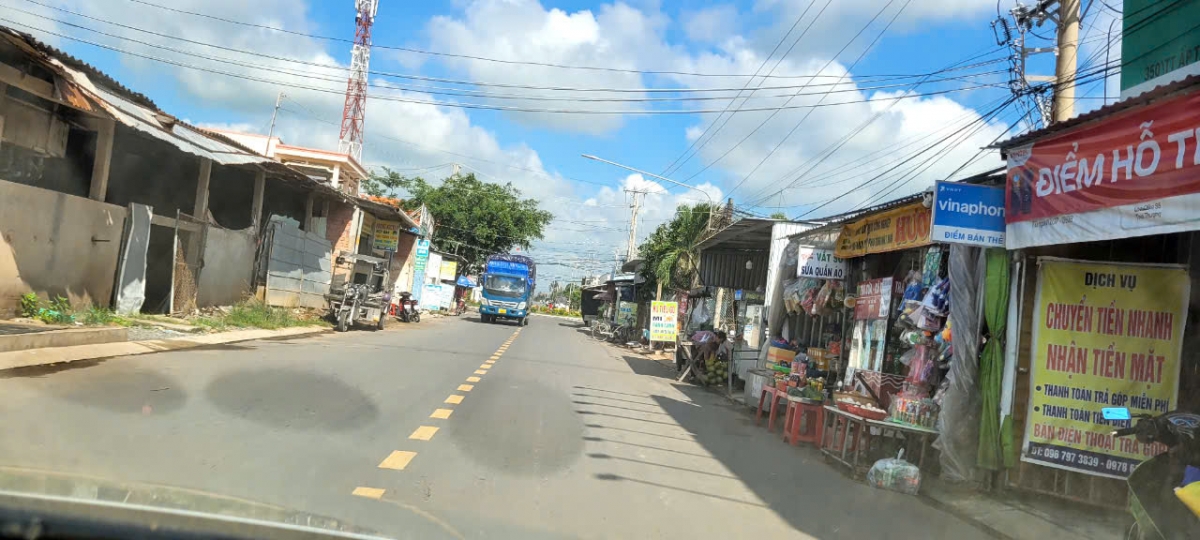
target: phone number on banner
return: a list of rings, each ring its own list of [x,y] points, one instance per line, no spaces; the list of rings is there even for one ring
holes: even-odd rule
[[[1060,446],[1030,442],[1027,455],[1031,460],[1041,462],[1047,465],[1079,470],[1085,470],[1096,474],[1123,478],[1127,477],[1140,462],[1140,460],[1118,457]]]

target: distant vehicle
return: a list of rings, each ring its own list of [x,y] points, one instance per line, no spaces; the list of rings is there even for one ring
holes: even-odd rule
[[[481,321],[489,323],[500,319],[516,320],[521,325],[528,325],[528,310],[536,283],[536,265],[532,259],[523,255],[495,254],[487,257],[485,264],[484,273],[481,277],[482,297],[480,308]]]

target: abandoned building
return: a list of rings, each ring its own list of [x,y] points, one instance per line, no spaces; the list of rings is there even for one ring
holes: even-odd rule
[[[75,307],[110,306],[124,312],[177,313],[204,306],[232,304],[254,293],[282,305],[321,306],[335,275],[336,252],[376,249],[376,222],[386,237],[396,231],[394,262],[396,281],[413,260],[402,239],[423,233],[412,218],[396,208],[357,197],[357,181],[365,172],[357,163],[334,171],[336,178],[323,179],[311,169],[281,162],[229,137],[192,126],[160,110],[150,99],[125,87],[98,70],[21,32],[0,28],[0,318],[17,313],[21,295],[32,291],[43,297],[67,297]],[[355,269],[349,267],[340,279],[354,279]]]

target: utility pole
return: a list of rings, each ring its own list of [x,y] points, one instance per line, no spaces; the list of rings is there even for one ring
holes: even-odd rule
[[[1076,85],[1077,58],[1081,0],[1040,0],[1028,6],[1018,0],[1009,13],[1012,20],[1000,17],[992,23],[998,45],[1008,45],[1011,49],[1009,86],[1023,112],[1036,127],[1039,119],[1043,126],[1069,119],[1073,114]],[[1026,62],[1031,55],[1056,53],[1056,75],[1035,75],[1027,73]],[[1028,36],[1037,37],[1032,28],[1043,26],[1048,19],[1057,25],[1057,42],[1052,46],[1026,47]]]
[[[278,112],[281,105],[281,101],[285,96],[284,92],[280,91],[277,96],[277,100],[276,100],[273,113],[271,119],[269,131],[263,155],[267,157],[271,157],[270,147],[276,122]]]
[[[632,196],[631,207],[632,209],[627,250],[626,261],[634,260],[637,254],[636,238],[637,222],[638,215],[642,201],[642,199],[647,192],[643,191],[629,190],[624,190]]]
[[[1080,0],[1059,0],[1058,17],[1056,76],[1057,83],[1055,87],[1052,114],[1052,122],[1062,122],[1070,119],[1073,115],[1076,87],[1075,81],[1077,69],[1078,41],[1079,34],[1081,6]]]

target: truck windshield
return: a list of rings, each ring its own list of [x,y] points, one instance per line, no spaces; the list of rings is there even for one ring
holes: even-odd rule
[[[483,287],[486,292],[492,295],[512,297],[520,297],[525,294],[526,282],[524,278],[516,276],[496,275],[489,274],[485,276]]]

